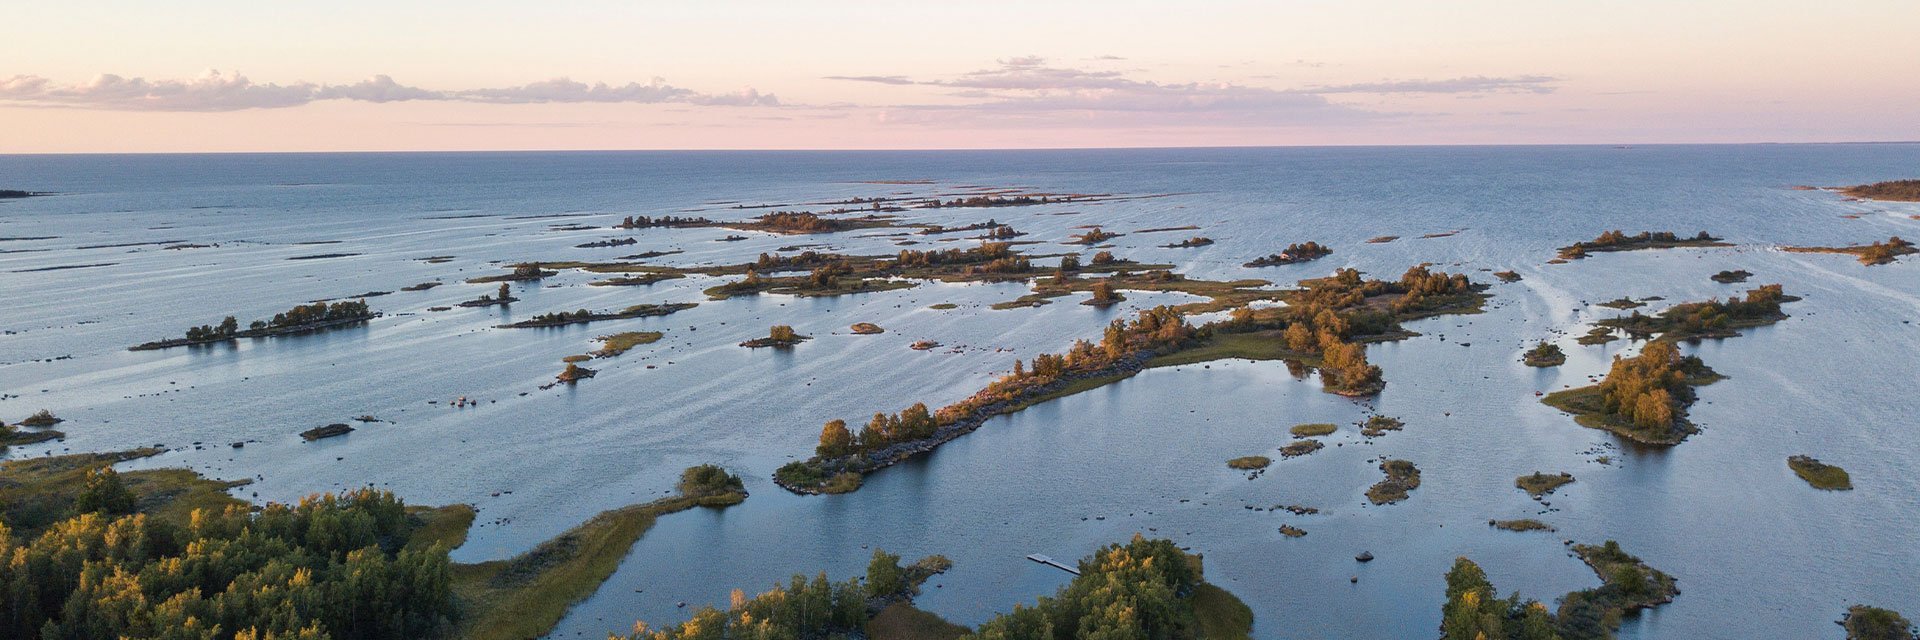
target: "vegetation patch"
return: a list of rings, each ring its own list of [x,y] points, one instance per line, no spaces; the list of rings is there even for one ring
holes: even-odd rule
[[[381,315],[371,311],[364,299],[329,303],[322,302],[293,307],[289,311],[277,314],[270,320],[255,320],[243,331],[235,317],[227,316],[219,325],[206,325],[188,328],[185,337],[149,342],[130,347],[130,351],[158,350],[172,347],[230,342],[243,338],[273,337],[321,331],[361,323]]]
[[[1550,474],[1541,472],[1536,472],[1528,475],[1519,476],[1515,482],[1515,486],[1525,491],[1534,498],[1539,498],[1547,494],[1553,493],[1559,487],[1575,482],[1575,477],[1567,473]]]
[[[1242,470],[1257,470],[1266,468],[1272,463],[1271,459],[1265,456],[1259,456],[1248,456],[1231,459],[1226,463],[1230,468]]]
[[[1867,245],[1855,245],[1842,247],[1794,246],[1784,246],[1782,250],[1795,253],[1830,253],[1855,255],[1861,264],[1871,266],[1889,264],[1901,256],[1920,253],[1920,248],[1916,248],[1913,243],[1894,235],[1886,241],[1876,241]]]
[[[1540,640],[1560,638],[1605,640],[1613,638],[1624,614],[1670,602],[1679,591],[1672,577],[1623,552],[1615,542],[1607,541],[1603,546],[1573,545],[1573,550],[1604,582],[1600,587],[1572,592],[1561,598],[1557,613],[1538,600],[1524,600],[1517,594],[1501,599],[1483,571],[1465,556],[1457,559],[1446,577],[1447,589],[1441,625],[1442,637],[1449,640]]]
[[[1722,283],[1741,283],[1746,282],[1754,274],[1744,270],[1722,270],[1710,276],[1711,281]]]
[[[1303,423],[1292,427],[1289,432],[1297,438],[1303,438],[1329,435],[1333,433],[1337,430],[1337,425],[1330,423]]]
[[[1280,448],[1283,458],[1291,458],[1310,454],[1323,448],[1324,444],[1317,440],[1307,439],[1300,439],[1292,442]]]
[[[1603,307],[1621,310],[1628,310],[1646,306],[1645,303],[1637,301],[1627,297],[1622,297],[1610,301],[1595,303],[1595,305]]]
[[[1395,503],[1407,499],[1410,491],[1420,486],[1420,472],[1414,464],[1405,460],[1385,460],[1378,466],[1386,474],[1386,478],[1367,489],[1366,495],[1373,504],[1379,505]]]
[[[635,347],[653,343],[659,341],[665,335],[661,332],[653,331],[628,331],[602,336],[596,339],[602,344],[601,348],[592,352],[592,356],[598,358],[608,358],[618,356]]]
[[[1719,380],[1720,376],[1694,356],[1682,356],[1671,342],[1653,341],[1634,358],[1616,358],[1608,375],[1600,384],[1555,392],[1542,397],[1542,402],[1573,415],[1580,426],[1605,430],[1644,444],[1670,445],[1679,443],[1698,430],[1684,417],[1695,396],[1692,388]]]
[[[352,432],[354,428],[344,423],[334,423],[302,431],[299,435],[305,440],[310,442],[326,438],[342,436]]]
[[[1913,640],[1920,639],[1920,633],[1916,633],[1914,624],[1895,611],[1864,605],[1854,605],[1848,609],[1841,623],[1847,633],[1846,640]],[[1914,199],[1920,201],[1920,192],[1916,192]],[[1915,184],[1916,190],[1920,190],[1920,184]]]
[[[523,263],[512,265],[512,269],[509,273],[472,278],[465,281],[472,284],[481,284],[502,282],[534,281],[559,274],[558,272],[544,268],[542,263]]]
[[[928,306],[929,309],[942,310],[949,310],[958,308],[959,305],[955,303],[939,303]]]
[[[497,328],[550,328],[601,321],[654,317],[668,315],[696,307],[698,303],[669,303],[667,304],[638,304],[613,312],[598,312],[582,309],[571,312],[562,311],[536,315],[526,320],[498,326]]]
[[[40,409],[28,417],[15,423],[20,426],[40,428],[50,427],[65,421],[64,419],[57,417],[48,410],[44,409]]]
[[[1404,422],[1396,418],[1382,415],[1372,415],[1360,424],[1362,436],[1370,438],[1381,436],[1387,432],[1401,430],[1404,426]]]
[[[1528,366],[1543,368],[1563,365],[1566,361],[1566,355],[1558,346],[1552,343],[1541,341],[1533,348],[1527,351],[1523,356],[1522,362]]]
[[[1682,238],[1671,232],[1656,232],[1644,231],[1638,234],[1629,236],[1618,230],[1603,232],[1593,240],[1577,243],[1559,249],[1559,260],[1575,260],[1587,257],[1591,253],[1691,247],[1725,247],[1734,246],[1703,231],[1690,238]]]
[[[1895,180],[1845,187],[1839,191],[1843,194],[1854,198],[1889,201],[1920,202],[1920,180]]]
[[[1332,253],[1331,249],[1311,240],[1307,242],[1291,244],[1281,252],[1262,257],[1243,264],[1244,267],[1251,268],[1287,265],[1308,262],[1322,258]]]
[[[1788,464],[1795,474],[1815,488],[1826,490],[1848,490],[1852,489],[1849,475],[1843,468],[1823,463],[1812,457],[1801,455],[1788,457]]]
[[[857,335],[872,335],[884,333],[884,329],[877,324],[865,322],[851,324],[851,332]]]
[[[1724,301],[1715,299],[1674,305],[1652,316],[1636,312],[1629,316],[1602,319],[1596,323],[1600,327],[1622,330],[1639,340],[1656,336],[1664,340],[1695,340],[1738,336],[1740,329],[1769,325],[1789,317],[1781,311],[1781,303],[1797,301],[1798,297],[1785,295],[1780,284],[1770,284],[1746,291],[1744,299],[1730,297]]]
[[[1518,519],[1514,520],[1490,520],[1489,525],[1495,528],[1510,531],[1520,532],[1539,531],[1551,532],[1556,530],[1554,527],[1538,520],[1532,519]]]

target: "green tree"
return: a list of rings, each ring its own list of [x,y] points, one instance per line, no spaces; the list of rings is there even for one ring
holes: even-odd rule
[[[87,472],[86,480],[82,490],[75,500],[74,509],[76,513],[99,513],[111,515],[129,514],[135,510],[137,496],[127,488],[117,472],[110,467],[104,466]]]

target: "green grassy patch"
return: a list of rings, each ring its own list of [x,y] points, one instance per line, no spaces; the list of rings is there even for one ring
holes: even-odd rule
[[[920,609],[907,602],[896,602],[885,607],[865,625],[867,637],[886,640],[955,640],[972,632],[969,628],[949,622],[937,615]]]
[[[1267,468],[1271,463],[1271,459],[1265,456],[1246,456],[1229,460],[1227,464],[1230,468],[1244,470],[1255,470]]]
[[[1249,638],[1253,623],[1253,613],[1247,605],[1228,591],[1212,584],[1203,582],[1194,587],[1191,601],[1202,640],[1243,640]]]
[[[163,450],[147,448],[120,452],[83,454],[15,460],[0,463],[0,511],[18,539],[30,539],[38,530],[71,516],[70,508],[83,489],[88,471],[125,461],[157,455]],[[186,527],[193,509],[221,510],[230,505],[246,504],[226,493],[228,489],[248,483],[211,480],[185,469],[156,469],[121,472],[120,478],[137,497],[140,512]]]
[[[594,352],[592,356],[604,358],[617,356],[637,346],[648,344],[659,341],[665,334],[655,331],[630,331],[617,333],[597,338],[602,344],[602,348]]]
[[[1489,520],[1490,525],[1499,529],[1518,532],[1539,531],[1551,532],[1556,530],[1554,527],[1538,520],[1532,519],[1518,519],[1514,520]]]
[[[1797,455],[1788,458],[1788,464],[1795,474],[1815,488],[1826,490],[1850,490],[1852,487],[1849,474],[1841,467],[1826,464],[1809,456]]]
[[[659,516],[701,506],[726,506],[744,500],[745,494],[736,492],[700,497],[675,497],[608,511],[512,559],[454,566],[454,590],[461,614],[458,636],[474,640],[519,640],[546,635],[573,604],[593,594]]]
[[[1303,423],[1292,427],[1289,432],[1294,436],[1299,438],[1323,436],[1333,434],[1337,429],[1337,425],[1329,423]]]
[[[1575,477],[1567,473],[1551,474],[1537,472],[1517,477],[1514,485],[1536,498],[1551,493],[1560,487],[1575,481]]]

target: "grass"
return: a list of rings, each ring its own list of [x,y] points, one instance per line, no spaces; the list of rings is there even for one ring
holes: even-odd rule
[[[828,479],[820,488],[821,492],[827,494],[841,494],[853,492],[862,486],[864,475],[854,472],[841,472]]]
[[[1363,436],[1370,438],[1383,435],[1388,431],[1396,431],[1404,428],[1404,422],[1396,418],[1382,415],[1373,415],[1361,424]]]
[[[1520,476],[1515,480],[1515,486],[1525,491],[1536,499],[1551,493],[1560,487],[1575,481],[1575,477],[1568,473],[1550,474],[1538,472],[1532,474]]]
[[[1282,456],[1289,458],[1310,454],[1324,447],[1320,441],[1308,439],[1300,439],[1281,447]]]
[[[548,633],[572,605],[594,593],[659,516],[702,506],[727,506],[745,499],[745,493],[732,492],[696,498],[676,497],[607,511],[513,559],[454,565],[454,591],[461,616],[456,636],[477,640],[517,640],[540,637]]]
[[[1229,460],[1227,464],[1230,468],[1244,470],[1255,470],[1267,468],[1271,463],[1271,459],[1265,456],[1246,456]]]
[[[1503,530],[1519,532],[1538,531],[1544,531],[1551,532],[1556,530],[1554,527],[1538,520],[1532,519],[1517,519],[1515,520],[1496,520],[1490,521],[1490,525]]]
[[[1253,621],[1253,613],[1247,605],[1228,591],[1212,584],[1203,582],[1195,587],[1191,601],[1202,640],[1244,640],[1250,637]]]
[[[94,453],[15,460],[0,463],[0,513],[19,539],[28,539],[40,529],[71,516],[69,509],[83,488],[88,470],[163,453],[160,449],[147,448],[113,453]],[[127,487],[139,497],[138,510],[185,527],[194,509],[220,509],[246,503],[226,493],[228,489],[247,483],[211,480],[185,469],[130,470],[119,475]]]
[[[889,640],[954,640],[971,633],[970,629],[947,621],[937,615],[920,609],[907,602],[896,602],[884,608],[865,625],[866,637]]]
[[[960,305],[953,303],[941,303],[932,305],[927,308],[938,310],[945,310],[956,309]]]
[[[850,328],[852,333],[860,335],[870,335],[884,333],[884,329],[876,324],[865,322],[853,323]]]
[[[1367,490],[1366,495],[1372,503],[1378,505],[1395,503],[1407,499],[1410,491],[1420,486],[1420,472],[1414,464],[1405,460],[1388,460],[1381,463],[1380,467],[1387,477]]]
[[[664,333],[653,331],[631,331],[617,333],[597,338],[602,344],[602,348],[594,353],[594,357],[600,357],[604,358],[617,356],[635,347],[656,342],[663,337]]]
[[[1294,436],[1298,438],[1312,437],[1329,435],[1337,431],[1337,425],[1329,423],[1306,423],[1293,426],[1289,432]]]
[[[1849,474],[1841,467],[1825,464],[1814,458],[1802,455],[1788,457],[1788,464],[1795,474],[1815,488],[1826,490],[1852,490]]]
[[[470,505],[456,504],[439,507],[409,506],[407,510],[413,526],[406,548],[418,550],[429,548],[438,543],[449,549],[459,548],[465,541],[477,513]]]
[[[1283,339],[1265,332],[1217,334],[1204,345],[1158,356],[1148,361],[1147,368],[1185,365],[1224,359],[1273,360],[1295,360],[1318,367],[1319,357],[1286,349]]]

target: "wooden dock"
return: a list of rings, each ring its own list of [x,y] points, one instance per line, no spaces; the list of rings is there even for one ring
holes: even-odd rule
[[[1051,566],[1062,570],[1077,576],[1080,575],[1080,571],[1076,568],[1054,560],[1048,556],[1040,554],[1031,554],[1025,557],[1030,560],[1045,565]]]

